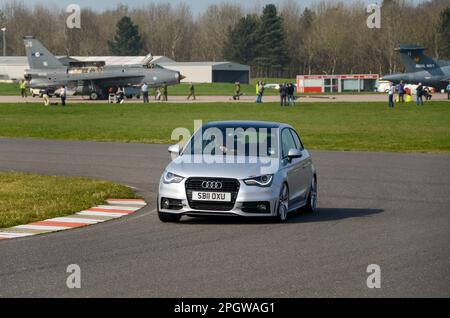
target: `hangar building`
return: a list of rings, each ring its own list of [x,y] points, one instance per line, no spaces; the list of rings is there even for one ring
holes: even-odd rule
[[[163,62],[158,64],[165,68],[177,71],[186,76],[185,82],[207,83],[224,82],[235,83],[233,82],[239,81],[240,83],[249,84],[250,80],[250,68],[249,66],[231,62],[167,62]]]
[[[249,83],[250,79],[250,67],[246,65],[230,62],[177,62],[169,58],[162,56],[155,56],[152,62],[162,67],[180,72],[185,78],[183,82],[205,83],[222,82],[234,82],[239,81],[242,83]],[[58,57],[64,65],[75,64],[78,62],[104,62],[105,65],[124,65],[141,64],[146,56],[75,56],[71,57]],[[0,57],[0,81],[17,81],[23,78],[24,71],[29,68],[26,56],[11,56],[9,57]]]

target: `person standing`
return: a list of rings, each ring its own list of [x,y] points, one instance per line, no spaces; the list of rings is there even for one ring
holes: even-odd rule
[[[147,83],[145,82],[144,82],[141,88],[141,89],[143,96],[143,102],[144,104],[149,103],[149,95],[148,90],[149,88]]]
[[[405,91],[403,79],[397,86],[397,90],[399,99],[399,103],[404,103],[404,99]]]
[[[166,82],[164,82],[162,88],[162,92],[161,92],[163,97],[163,101],[168,101],[168,86]]]
[[[281,106],[287,106],[287,86],[284,82],[284,84],[280,84],[279,92],[280,94],[280,102]]]
[[[260,82],[258,92],[258,103],[262,103],[263,101],[264,92],[265,88],[265,84],[264,82]]]
[[[240,82],[235,82],[235,93],[233,97],[234,100],[240,100],[241,91],[241,87]]]
[[[27,98],[26,86],[26,82],[23,80],[22,79],[19,83],[19,86],[21,93],[22,98]]]
[[[416,93],[417,97],[416,98],[416,102],[417,106],[423,105],[423,101],[424,89],[422,83],[419,83],[418,88],[417,86]]]
[[[190,83],[190,89],[189,87],[190,93],[187,98],[188,101],[192,96],[194,101],[195,100],[196,100],[195,92],[195,88],[193,82]]]
[[[256,86],[256,103],[259,103],[259,91],[260,81],[257,81]]]
[[[61,105],[64,106],[66,105],[66,97],[67,91],[65,86],[63,85],[60,90],[60,93]]]
[[[388,90],[389,102],[388,107],[390,108],[394,108],[394,98],[395,88],[393,84],[394,83],[390,83],[389,89]]]
[[[288,103],[289,106],[295,106],[295,99],[294,95],[295,89],[293,84],[291,83],[289,83],[287,87],[287,91]]]
[[[448,97],[448,100],[450,100],[450,81],[446,88]]]

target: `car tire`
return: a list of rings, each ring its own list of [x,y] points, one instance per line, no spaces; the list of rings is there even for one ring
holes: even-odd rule
[[[307,203],[304,208],[304,210],[308,213],[315,213],[317,210],[317,189],[318,191],[317,184],[317,180],[316,176],[314,176],[312,182],[309,192]]]
[[[278,223],[282,223],[286,222],[288,218],[289,204],[289,188],[287,184],[283,182],[280,192],[277,207],[277,213],[276,220]]]
[[[161,222],[168,223],[175,223],[180,221],[182,215],[170,213],[158,212],[158,216]]]

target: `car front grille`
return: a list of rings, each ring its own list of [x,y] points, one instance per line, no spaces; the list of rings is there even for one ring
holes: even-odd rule
[[[239,190],[240,186],[239,181],[235,179],[221,178],[190,178],[185,182],[186,193],[188,201],[190,207],[195,210],[216,211],[229,211],[234,207]],[[192,191],[213,192],[224,192],[231,193],[231,202],[226,202],[192,201]],[[204,189],[202,185],[204,181],[211,182],[222,182],[222,188],[219,190],[212,190]]]

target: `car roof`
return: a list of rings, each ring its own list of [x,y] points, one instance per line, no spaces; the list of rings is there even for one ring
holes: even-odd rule
[[[252,128],[275,128],[290,127],[289,125],[281,123],[264,121],[216,121],[214,122],[210,122],[206,124],[203,126],[204,128],[215,127],[231,127]]]

